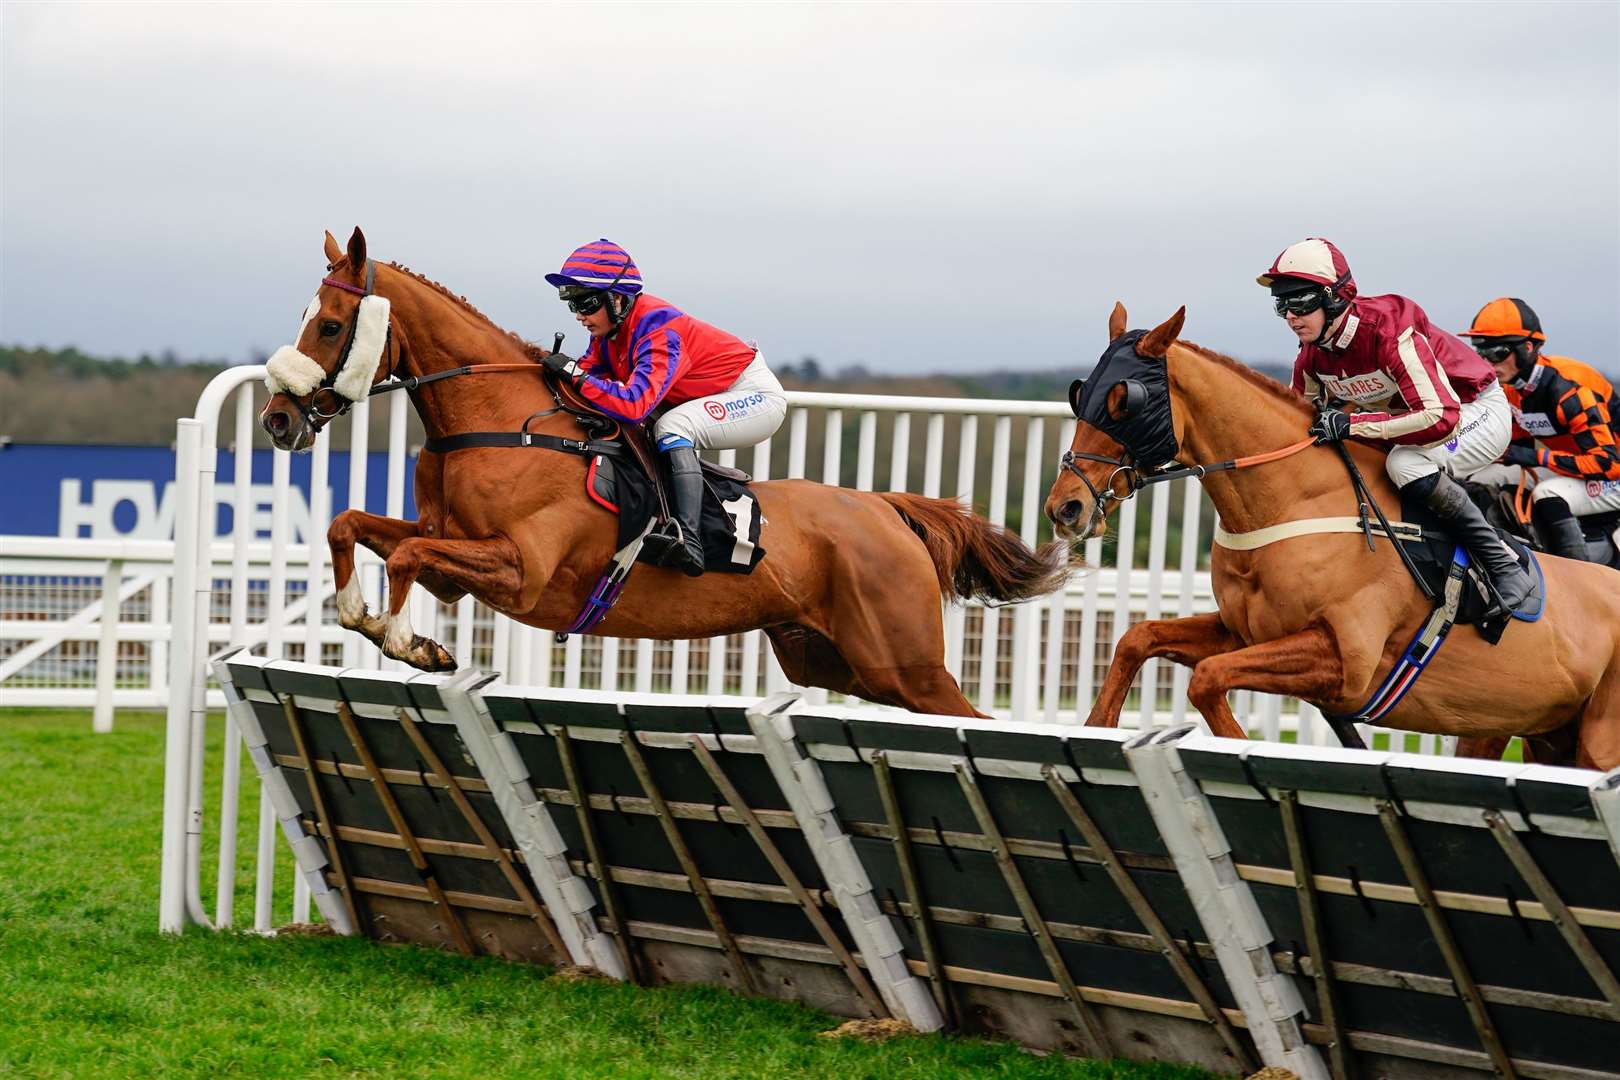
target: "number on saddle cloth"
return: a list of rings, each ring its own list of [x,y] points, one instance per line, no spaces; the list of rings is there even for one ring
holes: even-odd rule
[[[748,574],[766,553],[759,544],[762,516],[757,501],[748,487],[746,475],[704,461],[705,490],[701,516],[701,531],[706,570]],[[658,511],[658,500],[648,476],[627,457],[615,460],[599,454],[593,458],[587,471],[586,494],[592,501],[618,515],[617,548],[622,549],[641,536]],[[661,556],[657,543],[645,542],[637,561],[657,565]]]

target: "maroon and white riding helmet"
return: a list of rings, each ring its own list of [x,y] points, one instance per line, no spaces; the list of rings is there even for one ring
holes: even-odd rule
[[[1273,261],[1268,270],[1256,279],[1261,286],[1271,288],[1278,279],[1297,279],[1324,286],[1339,306],[1348,304],[1357,294],[1357,288],[1346,259],[1340,250],[1328,240],[1314,237],[1297,242],[1284,249]]]

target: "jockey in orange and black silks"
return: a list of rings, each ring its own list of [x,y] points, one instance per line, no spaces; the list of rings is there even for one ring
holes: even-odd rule
[[[695,318],[666,301],[644,292],[640,270],[623,247],[601,238],[578,248],[547,279],[592,339],[578,361],[557,353],[544,359],[549,368],[572,381],[581,395],[605,414],[635,424],[650,418],[657,448],[669,456],[680,536],[678,564],[689,576],[703,573],[703,557],[698,532],[703,484],[698,456],[699,449],[732,449],[754,445],[775,434],[787,412],[786,395],[756,345]]]
[[[1500,612],[1517,611],[1535,592],[1530,578],[1457,481],[1495,463],[1511,439],[1512,420],[1508,402],[1492,368],[1461,340],[1434,325],[1416,302],[1399,295],[1359,296],[1345,256],[1331,242],[1311,237],[1286,248],[1257,280],[1272,292],[1276,314],[1285,319],[1301,345],[1294,367],[1293,388],[1318,402],[1319,412],[1311,431],[1323,442],[1355,437],[1389,449],[1385,470],[1403,494],[1427,504],[1488,574],[1500,600]]]
[[[1474,475],[1476,481],[1494,486],[1517,487],[1524,470],[1531,485],[1531,518],[1544,548],[1553,554],[1582,561],[1591,557],[1579,519],[1620,512],[1620,442],[1614,429],[1615,389],[1602,374],[1575,359],[1542,353],[1546,337],[1536,312],[1521,299],[1501,296],[1484,306],[1463,335],[1471,339],[1478,354],[1493,366],[1504,384],[1515,421],[1514,439],[1502,456],[1502,464]]]

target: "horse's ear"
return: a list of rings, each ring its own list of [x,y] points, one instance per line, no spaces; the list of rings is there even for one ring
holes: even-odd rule
[[[347,253],[350,266],[358,272],[365,266],[367,255],[365,237],[357,225],[349,238]]]
[[[1112,343],[1125,333],[1127,325],[1127,313],[1122,303],[1116,301],[1111,312],[1108,322],[1108,340]]]
[[[1170,344],[1177,338],[1184,324],[1186,307],[1182,306],[1167,320],[1151,331],[1137,344],[1136,349],[1139,356],[1164,357]]]
[[[342,258],[342,251],[330,231],[325,231],[324,250],[329,268]]]
[[[1130,379],[1115,383],[1110,389],[1106,398],[1106,406],[1109,416],[1116,421],[1122,421],[1139,413],[1146,404],[1148,395],[1145,386],[1138,380]]]

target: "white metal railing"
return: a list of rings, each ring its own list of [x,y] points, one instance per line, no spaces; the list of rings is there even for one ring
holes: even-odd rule
[[[168,709],[161,925],[210,924],[200,896],[204,740],[208,710],[221,702],[208,685],[207,655],[225,644],[245,644],[270,654],[365,669],[400,667],[322,614],[332,595],[325,543],[290,544],[290,455],[275,453],[269,539],[238,527],[226,543],[213,539],[216,500],[227,496],[243,506],[251,483],[251,453],[237,453],[231,480],[215,477],[222,412],[233,402],[232,443],[251,447],[260,367],[239,367],[217,375],[201,396],[194,417],[178,421],[173,545],[63,540],[0,542],[0,582],[67,574],[100,582],[99,592],[53,624],[0,618],[0,662],[10,665],[0,687],[0,704],[95,702],[98,727],[111,722],[113,705],[160,705]],[[1000,610],[954,605],[946,610],[947,665],[980,710],[1008,719],[1082,721],[1121,632],[1134,620],[1213,610],[1208,573],[1200,566],[1213,523],[1200,491],[1191,480],[1161,486],[1119,508],[1114,537],[1085,543],[1085,569],[1057,594]],[[756,478],[810,478],[862,489],[911,490],[963,499],[1033,544],[1041,538],[1042,507],[1056,456],[1072,437],[1074,422],[1064,403],[885,397],[797,392],[784,431],[749,451],[745,465]],[[469,597],[449,607],[414,589],[411,617],[419,632],[439,639],[461,663],[502,671],[515,684],[757,696],[787,686],[758,630],[705,643],[572,638],[560,646],[552,634],[496,616]],[[312,450],[309,537],[322,538],[332,515],[327,480],[333,443],[346,428],[350,450],[349,504],[365,506],[369,405],[362,402]],[[215,925],[232,925],[241,739],[229,717],[225,720]],[[1314,709],[1291,700],[1239,691],[1232,704],[1239,721],[1269,739],[1291,730],[1300,742],[1334,741]],[[1133,726],[1187,720],[1186,670],[1147,664],[1121,722]],[[67,643],[95,644],[94,687],[31,685],[26,673]],[[406,398],[390,398],[385,514],[402,518],[407,477]],[[261,790],[254,924],[267,928],[272,892],[274,819]],[[383,606],[381,562],[364,550],[356,552],[363,593],[374,609]],[[124,687],[101,661],[123,646],[138,650],[129,667],[144,672],[144,684]],[[308,893],[295,882],[293,917],[308,918]],[[146,619],[131,619],[120,607],[139,594]],[[980,436],[989,442],[989,472],[977,469]],[[1146,533],[1144,566],[1137,563],[1139,525]],[[1441,749],[1443,741],[1426,736],[1420,749]],[[1168,541],[1177,528],[1182,538],[1173,554]],[[738,465],[736,451],[718,458]]]

